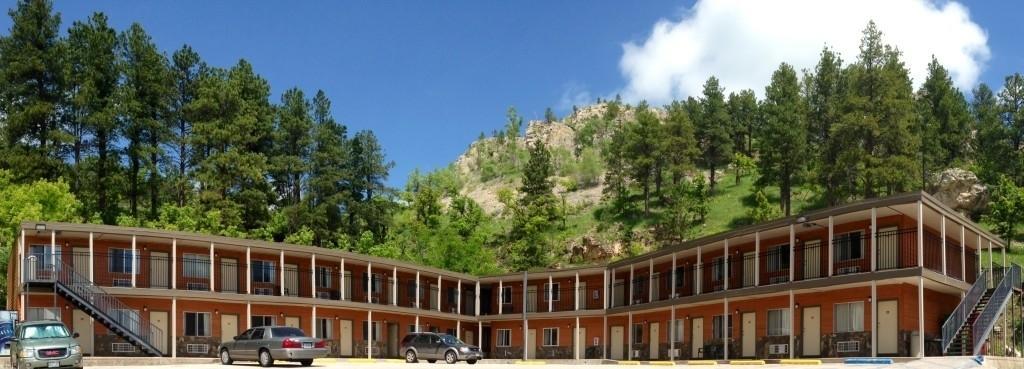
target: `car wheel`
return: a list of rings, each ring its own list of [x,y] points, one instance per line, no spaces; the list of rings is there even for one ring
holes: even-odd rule
[[[259,352],[258,362],[260,366],[265,367],[269,367],[273,366],[274,361],[269,352],[269,351],[264,349]]]
[[[457,361],[457,356],[455,352],[450,350],[451,351],[446,352],[445,357],[445,362],[449,364],[455,364],[458,360]]]
[[[434,359],[428,359],[428,361],[427,359],[428,363],[434,363],[437,361]]]
[[[478,361],[474,359],[470,359],[472,360],[467,360],[466,362],[471,365],[475,364]]]
[[[233,359],[231,358],[229,353],[227,349],[222,349],[220,353],[220,360],[222,365],[230,365],[233,363]]]
[[[417,361],[416,353],[412,350],[408,350],[405,355],[405,359],[406,363],[416,363]]]
[[[308,367],[312,365],[313,361],[312,359],[307,359],[305,360],[301,360],[299,361],[300,365],[304,367]]]

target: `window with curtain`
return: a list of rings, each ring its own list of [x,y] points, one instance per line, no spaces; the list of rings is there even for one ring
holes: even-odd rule
[[[511,347],[511,329],[497,329],[497,347]]]
[[[209,255],[203,254],[197,254],[187,253],[183,255],[183,277],[202,278],[209,278],[210,266]]]
[[[834,304],[835,332],[860,332],[864,331],[863,323],[864,317],[864,304],[861,300],[856,302]]]
[[[768,324],[768,328],[767,332],[768,336],[785,336],[790,334],[790,318],[788,309],[773,309],[767,311]]]
[[[558,346],[558,328],[543,328],[543,346]]]
[[[194,337],[206,337],[211,336],[210,322],[211,324],[210,313],[206,312],[185,312],[184,316],[185,320],[185,336]]]
[[[254,260],[252,262],[252,269],[253,282],[262,283],[273,283],[276,279],[276,263],[272,261]]]
[[[789,247],[788,243],[783,245],[780,245],[770,248],[767,254],[768,259],[767,262],[767,267],[769,272],[773,272],[785,270],[788,270],[790,266],[789,253]]]
[[[856,231],[837,236],[835,240],[835,255],[836,261],[844,261],[862,259],[864,255],[863,235],[863,231]]]
[[[131,274],[134,270],[137,275],[137,267],[139,259],[137,254],[133,257],[132,249],[122,249],[110,248],[108,268],[111,273],[118,273]]]

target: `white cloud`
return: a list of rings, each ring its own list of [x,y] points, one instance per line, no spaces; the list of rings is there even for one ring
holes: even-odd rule
[[[631,42],[624,44],[620,68],[628,84],[620,91],[629,102],[645,99],[654,103],[664,103],[672,99],[700,95],[703,84],[710,75],[717,76],[728,91],[751,88],[761,97],[772,73],[782,61],[794,65],[797,70],[813,69],[824,46],[828,45],[841,54],[845,64],[855,61],[862,33],[869,20],[874,20],[883,34],[883,41],[900,49],[915,86],[919,86],[927,74],[927,66],[933,54],[949,71],[956,85],[966,92],[972,88],[990,55],[985,31],[971,20],[967,7],[955,2],[935,2],[928,0],[871,0],[849,1],[796,0],[788,1],[700,0],[678,19],[657,21],[649,38],[639,44]]]
[[[571,112],[574,106],[581,107],[591,104],[595,102],[586,86],[575,82],[571,82],[563,85],[563,91],[556,109],[563,112]]]

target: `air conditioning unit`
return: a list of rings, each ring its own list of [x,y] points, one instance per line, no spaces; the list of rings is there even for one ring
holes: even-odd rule
[[[379,354],[380,350],[378,347],[368,346],[364,348],[364,354],[377,355]]]
[[[204,291],[209,290],[208,284],[204,283],[191,282],[186,284],[186,289],[189,290],[200,291]]]
[[[673,349],[671,352],[673,357],[678,359],[681,355],[682,354],[682,350],[680,349]]]
[[[131,279],[113,279],[112,282],[112,286],[115,287],[132,287]]]
[[[860,341],[840,341],[836,343],[836,351],[841,353],[852,352],[860,352]]]
[[[787,354],[788,352],[788,344],[772,344],[768,346],[768,353],[771,355],[776,355]]]
[[[328,291],[319,291],[316,293],[316,297],[320,299],[331,299],[331,293]]]
[[[271,288],[254,288],[253,290],[253,294],[258,295],[273,295],[273,289]]]
[[[787,283],[789,280],[788,276],[777,276],[775,277],[771,277],[769,281],[770,284]]]
[[[131,353],[136,351],[135,346],[129,343],[111,343],[111,352],[116,353]]]
[[[632,355],[633,359],[639,358],[641,355],[641,350],[633,350]]]
[[[844,274],[859,273],[860,271],[860,267],[858,266],[849,266],[851,267],[846,267],[838,268],[837,273],[838,274],[840,275]]]
[[[209,353],[209,344],[186,344],[186,352],[190,354],[205,354]]]

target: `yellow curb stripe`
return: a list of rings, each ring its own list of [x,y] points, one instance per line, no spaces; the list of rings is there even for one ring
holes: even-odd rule
[[[675,365],[675,363],[671,361],[653,361],[648,363],[650,364],[648,365],[656,365],[671,366]]]
[[[687,360],[687,365],[717,365],[717,362],[713,360],[689,360],[688,362]]]
[[[544,365],[547,364],[543,361],[532,360],[524,361],[521,360],[516,362],[517,365]]]
[[[765,361],[761,360],[730,360],[729,363],[731,365],[765,365]]]
[[[634,361],[628,360],[630,361],[617,361],[616,364],[619,365],[639,365],[642,363],[638,361]]]
[[[779,364],[788,365],[821,365],[823,361],[815,359],[782,359]]]

